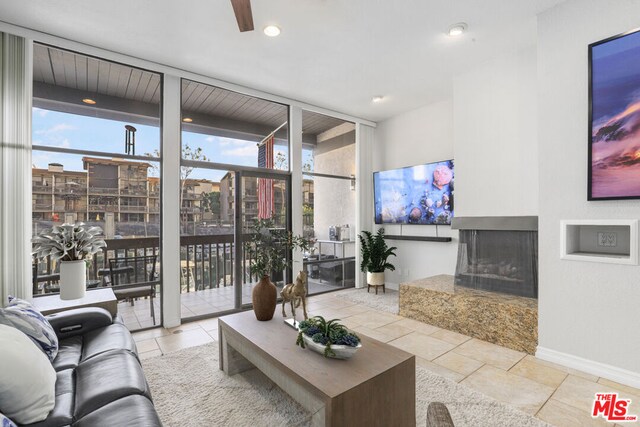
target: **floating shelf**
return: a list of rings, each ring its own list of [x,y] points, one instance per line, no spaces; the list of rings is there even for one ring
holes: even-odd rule
[[[395,235],[385,235],[385,238],[389,240],[396,240],[415,241],[419,241],[442,242],[451,242],[453,238],[449,237],[445,237],[425,236],[417,236]]]

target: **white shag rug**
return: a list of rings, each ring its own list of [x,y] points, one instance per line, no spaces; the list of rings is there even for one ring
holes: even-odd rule
[[[382,293],[381,289],[378,290],[377,296],[372,288],[368,293],[366,287],[364,288],[356,288],[348,290],[335,292],[335,296],[382,311],[398,314],[399,310],[399,292],[391,289],[386,289],[386,293]]]
[[[187,349],[141,361],[152,393],[155,406],[165,427],[242,426],[310,426],[310,414],[260,372],[255,369],[230,377],[218,369],[218,343],[213,343]],[[456,427],[503,426],[535,427],[548,425],[543,422],[471,389],[417,366],[416,371],[416,424],[423,427],[426,422],[426,410],[430,402],[437,401],[446,403]]]

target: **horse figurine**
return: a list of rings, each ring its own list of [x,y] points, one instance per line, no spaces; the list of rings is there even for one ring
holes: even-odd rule
[[[282,302],[282,311],[283,317],[286,317],[285,305],[288,301],[291,305],[291,308],[294,321],[295,319],[295,308],[299,307],[302,303],[303,312],[305,321],[308,318],[306,310],[306,293],[307,275],[306,271],[300,271],[295,280],[295,284],[287,284],[281,292]]]

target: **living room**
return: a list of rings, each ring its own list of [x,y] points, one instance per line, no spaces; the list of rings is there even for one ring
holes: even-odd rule
[[[2,130],[0,189],[0,330],[6,369],[0,383],[0,414],[2,425],[400,425],[599,425],[633,423],[640,412],[640,324],[634,310],[640,293],[634,281],[638,266],[638,200],[632,172],[619,186],[606,172],[635,167],[635,144],[613,165],[614,139],[632,141],[635,86],[620,79],[639,75],[633,61],[617,63],[607,55],[632,50],[640,5],[631,1],[561,0],[390,4],[357,2],[232,2],[155,3],[5,2],[0,6]],[[281,319],[295,317],[339,319],[341,339],[358,350],[345,361],[295,345],[297,333]],[[91,237],[76,288],[43,237],[64,233],[63,223],[81,225]],[[386,247],[395,247],[380,281],[359,268],[368,255],[359,236],[384,228]],[[438,198],[419,195],[399,209],[397,201],[413,191],[380,193],[396,174],[432,183]],[[277,295],[255,296],[265,275],[277,285]],[[275,235],[288,251],[255,250]],[[28,312],[49,329],[33,333]],[[302,289],[299,305],[280,302]],[[262,301],[275,299],[262,322]]]

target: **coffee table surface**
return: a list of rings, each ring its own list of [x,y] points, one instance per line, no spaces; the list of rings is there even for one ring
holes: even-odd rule
[[[303,349],[296,345],[297,331],[285,324],[278,307],[272,321],[257,321],[252,310],[218,318],[222,329],[229,333],[238,333],[251,343],[254,349],[273,359],[284,369],[290,371],[295,375],[301,377],[327,396],[333,397],[338,396],[414,357],[414,355],[384,343],[359,334],[362,346],[351,359],[345,360],[329,359],[308,349]]]
[[[32,300],[33,304],[43,315],[47,315],[78,308],[95,307],[103,308],[110,312],[114,317],[117,313],[117,300],[111,288],[99,288],[97,289],[89,289],[83,298],[71,300],[62,300],[59,294],[35,297]]]

